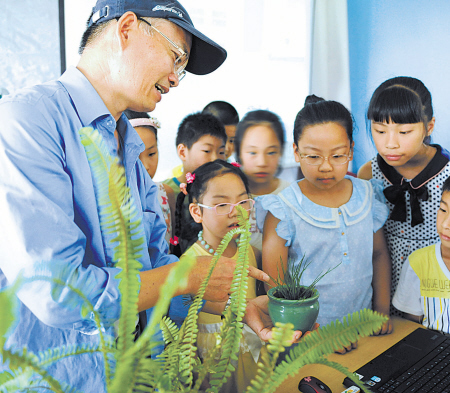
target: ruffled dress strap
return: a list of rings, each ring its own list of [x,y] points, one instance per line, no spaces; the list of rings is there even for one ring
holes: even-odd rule
[[[371,179],[369,181],[373,190],[372,216],[373,217],[374,231],[375,232],[382,228],[388,218],[389,214],[389,209],[386,204],[386,200],[383,191],[383,181],[378,179]]]
[[[276,231],[279,237],[286,240],[285,246],[289,247],[290,246],[295,235],[295,224],[290,213],[289,201],[284,194],[285,194],[289,191],[291,187],[289,187],[277,195],[264,195],[256,198],[256,218],[258,227],[262,231],[264,226],[264,222],[268,211],[276,218],[280,220],[277,226]]]

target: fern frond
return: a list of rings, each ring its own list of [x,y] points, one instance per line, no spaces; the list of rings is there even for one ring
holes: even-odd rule
[[[224,237],[223,241],[227,240],[226,246],[236,233],[240,233],[237,262],[231,285],[231,304],[227,311],[224,315],[225,317],[220,335],[222,350],[221,356],[213,374],[210,376],[210,383],[211,387],[207,392],[217,392],[235,369],[232,362],[237,360],[238,356],[243,325],[242,320],[245,314],[247,302],[248,274],[249,259],[248,258],[248,250],[250,238],[248,215],[246,210],[239,206],[237,207],[239,227],[231,231]],[[225,251],[226,245],[223,249]]]
[[[8,349],[2,349],[2,361],[9,361],[9,367],[16,374],[14,378],[16,382],[20,382],[20,376],[21,372],[17,373],[17,371],[22,370],[27,373],[31,372],[40,376],[43,381],[48,384],[52,391],[59,393],[64,393],[62,384],[50,375],[44,368],[39,365],[38,360],[36,356],[27,352],[25,347],[22,349],[22,353],[14,352]],[[11,384],[16,383],[11,380],[6,382],[6,384]]]
[[[99,336],[99,352],[101,352],[104,360],[105,368],[105,376],[110,376],[110,363],[108,360],[109,354],[113,348],[114,343],[111,337],[105,337],[102,326],[99,314],[94,308],[85,294],[78,288],[72,284],[78,278],[70,276],[68,278],[64,269],[59,271],[52,270],[51,275],[47,266],[45,273],[49,275],[33,275],[33,277],[21,279],[20,285],[24,284],[28,282],[43,281],[50,282],[55,286],[54,291],[62,291],[63,288],[68,288],[73,293],[77,295],[82,301],[81,309],[83,317],[86,317],[88,314],[92,316],[97,327]],[[60,359],[65,356],[60,355]],[[59,277],[54,276],[59,274]],[[38,265],[38,272],[40,269]],[[58,358],[53,361],[59,360]]]
[[[98,131],[91,128],[82,128],[79,132],[88,158],[91,169],[99,209],[100,223],[102,230],[105,234],[113,234],[117,235],[110,241],[118,243],[114,249],[114,255],[113,259],[117,267],[121,268],[121,272],[116,276],[120,280],[119,287],[121,294],[121,317],[119,321],[119,334],[117,359],[121,358],[128,348],[133,345],[136,316],[138,314],[137,303],[140,284],[138,277],[139,272],[143,265],[137,260],[143,253],[144,238],[135,204],[129,189],[126,185],[125,168],[119,164],[117,159],[112,159]]]
[[[184,258],[182,262],[176,263],[169,273],[164,284],[160,287],[160,295],[157,303],[153,309],[149,323],[143,333],[134,344],[123,356],[122,361],[128,361],[128,367],[122,367],[118,368],[114,379],[111,384],[109,392],[125,393],[123,386],[126,386],[130,393],[133,387],[128,381],[134,380],[136,372],[140,369],[141,365],[149,354],[148,349],[152,342],[152,338],[156,332],[156,328],[168,309],[171,300],[178,289],[186,287],[190,270],[194,267],[196,262],[195,258]],[[132,363],[132,359],[136,359],[136,363]],[[159,363],[153,359],[154,364]]]
[[[164,341],[167,345],[168,344],[172,343],[178,340],[179,333],[179,329],[176,325],[169,317],[165,316],[164,316],[161,321],[160,323],[160,327],[163,334]]]
[[[17,288],[17,284],[18,280],[14,286],[8,287],[2,291],[0,291],[0,306],[1,314],[0,323],[0,354],[5,345],[7,337],[8,330],[13,326],[15,319],[15,315],[17,311],[18,307],[18,299],[16,295]]]
[[[121,269],[120,273],[116,276],[120,280],[119,287],[121,294],[121,313],[119,323],[119,334],[117,360],[120,361],[126,350],[133,346],[134,340],[134,332],[136,324],[136,317],[138,314],[138,310],[137,306],[140,283],[138,277],[142,264],[137,260],[142,254],[142,246],[144,242],[143,234],[140,231],[140,220],[137,215],[134,201],[126,186],[126,182],[124,168],[114,161],[111,165],[109,177],[109,198],[111,202],[111,206],[105,209],[108,212],[115,225],[111,226],[117,234],[117,237],[112,240],[118,242],[114,250],[114,258],[117,267]]]
[[[371,310],[365,309],[345,317],[343,323],[337,321],[313,331],[302,339],[296,347],[292,348],[290,352],[286,357],[285,361],[278,365],[270,379],[270,382],[265,385],[266,392],[273,392],[288,376],[297,374],[299,368],[307,364],[311,364],[321,361],[325,355],[332,353],[343,346],[347,346],[356,341],[358,337],[365,337],[378,330],[387,319],[387,317]]]
[[[334,369],[340,372],[347,377],[352,380],[353,383],[358,386],[361,390],[361,392],[370,393],[372,392],[368,386],[360,381],[356,374],[351,372],[347,369],[347,368],[336,362],[329,361],[329,360],[325,358],[321,358],[316,361],[315,364],[322,364]]]
[[[280,353],[285,351],[285,348],[291,346],[290,338],[292,338],[293,330],[293,325],[289,323],[288,324],[276,323],[276,326],[272,330],[272,338],[266,346],[266,351],[261,352],[261,358],[258,364],[257,372],[255,378],[251,381],[251,385],[246,390],[247,393],[259,393],[265,390],[267,383],[270,382],[271,377],[274,370]]]
[[[121,270],[117,277],[120,281],[118,286],[121,293],[121,313],[119,321],[119,331],[118,350],[115,357],[123,366],[127,365],[132,366],[130,362],[123,360],[123,356],[134,344],[134,333],[136,321],[138,296],[140,285],[138,277],[142,265],[137,259],[142,256],[143,251],[144,237],[140,219],[129,189],[126,185],[125,169],[119,164],[117,159],[112,159],[98,131],[86,128],[82,128],[80,132],[81,139],[86,151],[93,176],[93,180],[98,204],[101,229],[105,234],[116,235],[111,241],[117,243],[114,249],[113,261]],[[107,385],[111,382],[109,373],[106,377]]]
[[[61,347],[55,348],[51,348],[37,354],[38,361],[36,362],[42,367],[46,367],[64,358],[80,355],[97,353],[101,351],[100,346],[96,344],[90,343],[84,343],[80,345],[72,345]],[[113,345],[115,344],[111,339],[109,349],[111,353],[114,351]]]

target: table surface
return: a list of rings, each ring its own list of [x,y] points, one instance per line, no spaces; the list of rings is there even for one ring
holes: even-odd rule
[[[358,341],[358,348],[344,355],[332,354],[327,357],[330,361],[338,362],[353,372],[372,359],[386,350],[407,335],[422,325],[397,317],[392,317],[394,327],[394,331],[391,335],[364,337]],[[306,376],[314,376],[329,386],[333,393],[340,393],[346,388],[342,383],[345,376],[341,373],[333,369],[323,365],[312,364],[302,367],[295,376],[287,378],[276,391],[277,393],[292,392],[298,392],[298,384],[301,379]]]

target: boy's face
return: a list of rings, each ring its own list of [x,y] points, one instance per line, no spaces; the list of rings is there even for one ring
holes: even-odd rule
[[[180,144],[178,147],[178,152],[181,160],[183,161],[184,173],[192,172],[200,166],[206,163],[219,159],[225,160],[225,143],[222,139],[209,135],[204,135],[193,144],[189,150],[185,145]]]
[[[227,141],[225,151],[226,159],[228,159],[234,152],[234,142],[237,125],[227,125],[226,124],[225,129],[227,136]]]
[[[442,247],[450,249],[450,191],[445,191],[442,195],[436,221],[437,229],[442,245]]]

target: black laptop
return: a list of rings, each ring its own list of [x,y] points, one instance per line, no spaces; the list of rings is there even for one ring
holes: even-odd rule
[[[450,393],[450,336],[445,336],[438,332],[421,328],[417,328],[416,330],[360,368],[356,372],[361,381],[365,383],[373,392],[394,393],[425,393],[429,392],[444,393]],[[344,381],[344,385],[348,387],[355,384],[347,377]]]

